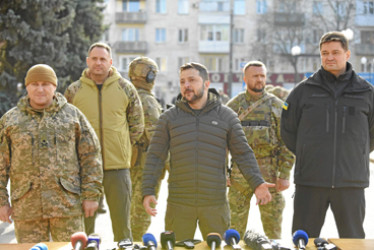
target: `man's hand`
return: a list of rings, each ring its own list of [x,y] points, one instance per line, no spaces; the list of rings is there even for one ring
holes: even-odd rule
[[[1,207],[0,208],[0,220],[4,222],[7,222],[11,224],[12,223],[12,219],[11,221],[10,217],[12,214],[12,207],[11,209],[10,205],[5,205]]]
[[[152,207],[151,205],[157,205],[157,201],[155,196],[153,195],[146,195],[148,196],[144,196],[143,203],[143,205],[147,213],[152,216],[156,216],[157,212],[157,209]]]
[[[257,205],[264,205],[271,201],[272,199],[272,197],[268,189],[271,188],[275,187],[275,184],[271,183],[266,183],[266,182],[257,186],[254,192],[257,199],[256,204]]]
[[[85,218],[87,218],[93,216],[94,216],[95,212],[98,208],[99,204],[97,201],[85,200],[84,200],[82,204],[82,208],[83,208],[85,214]]]
[[[285,179],[277,178],[276,183],[276,191],[279,192],[283,191],[289,188],[290,184],[289,180]]]

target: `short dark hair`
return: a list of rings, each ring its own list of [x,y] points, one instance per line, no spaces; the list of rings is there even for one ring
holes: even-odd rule
[[[320,40],[319,47],[321,51],[322,44],[329,42],[334,41],[340,42],[344,51],[347,51],[348,49],[348,40],[342,32],[334,31],[330,32],[328,32],[323,35]]]
[[[209,82],[209,76],[207,68],[203,65],[199,63],[193,62],[189,62],[191,63],[187,63],[181,66],[179,72],[180,73],[185,70],[190,69],[195,69],[199,71],[199,74],[202,78],[204,82],[208,80]]]
[[[99,42],[92,44],[89,49],[88,52],[88,56],[89,56],[91,51],[95,48],[97,47],[106,49],[108,52],[110,57],[112,57],[111,49],[110,46],[105,43]]]
[[[252,66],[259,67],[264,67],[266,70],[266,68],[265,64],[260,61],[250,61],[247,63],[246,64],[243,69],[243,74],[247,69],[248,68]]]

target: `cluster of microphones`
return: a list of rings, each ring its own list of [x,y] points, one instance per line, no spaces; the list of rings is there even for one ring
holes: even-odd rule
[[[285,246],[274,240],[270,240],[265,236],[258,233],[253,230],[248,230],[245,234],[243,240],[247,246],[254,250],[290,250],[294,248]],[[74,250],[99,250],[99,247],[101,240],[98,235],[94,234],[88,236],[83,232],[76,232],[71,237],[71,243]],[[153,234],[147,233],[142,236],[143,246],[134,243],[129,239],[125,239],[118,242],[118,248],[121,250],[131,250],[135,249],[153,250],[157,250],[157,241]],[[234,229],[229,229],[224,233],[223,238],[226,244],[234,250],[238,250],[242,249],[239,244],[240,238],[240,234]],[[160,238],[162,249],[173,250],[176,245],[176,238],[174,232],[170,231],[161,232]],[[301,250],[305,249],[309,239],[308,234],[302,230],[296,230],[293,235],[293,242],[297,249]],[[209,233],[206,238],[206,241],[211,250],[215,250],[220,247],[222,240],[220,233]],[[338,248],[334,245],[321,238],[315,238],[314,243],[318,250],[337,250]],[[29,250],[48,250],[48,247],[43,243],[38,243]],[[183,244],[187,248],[194,248],[194,244],[189,240],[189,244]]]

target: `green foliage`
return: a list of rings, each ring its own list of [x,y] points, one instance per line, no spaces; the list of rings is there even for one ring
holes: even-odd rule
[[[87,50],[90,44],[99,40],[104,30],[102,23],[102,0],[14,0],[12,1],[0,1],[0,92],[13,96],[17,96],[17,83],[23,83],[27,70],[33,65],[40,63],[44,63],[52,66],[55,70],[59,80],[59,86],[58,90],[62,92],[71,81],[78,79],[86,64],[85,61]]]

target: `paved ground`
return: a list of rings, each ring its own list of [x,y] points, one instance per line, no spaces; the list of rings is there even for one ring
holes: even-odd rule
[[[366,238],[374,239],[374,164],[371,164],[370,171],[371,169],[371,186],[366,191],[366,199],[367,203],[366,210],[366,216],[364,225],[366,233]],[[152,219],[152,223],[149,229],[149,232],[155,235],[156,239],[159,240],[160,234],[164,229],[164,217],[166,205],[167,189],[167,182],[164,180],[161,187],[159,202],[157,206],[158,211],[158,215]],[[284,218],[282,228],[282,238],[287,240],[292,238],[291,233],[291,226],[293,210],[292,196],[294,191],[293,185],[290,189],[284,192],[286,199],[286,207],[283,214]],[[102,242],[113,242],[113,237],[111,227],[111,222],[108,213],[99,215],[96,224],[96,231],[102,238]],[[255,199],[253,199],[251,204],[252,208],[250,212],[248,223],[248,228],[255,229],[258,233],[263,233],[258,207],[255,204]],[[13,224],[4,223],[0,223],[0,243],[16,243],[14,232]],[[338,235],[332,215],[331,211],[329,210],[326,220],[321,233],[321,237],[330,238],[338,238]],[[200,231],[198,229],[194,238],[202,239]]]

